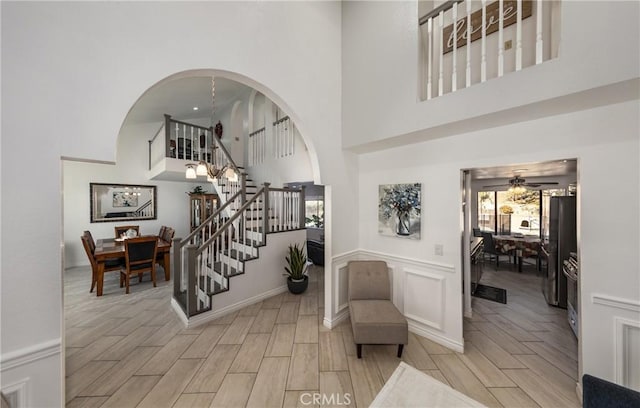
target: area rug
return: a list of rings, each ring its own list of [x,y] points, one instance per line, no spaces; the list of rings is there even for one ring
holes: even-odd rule
[[[505,289],[479,284],[478,283],[472,296],[496,302],[506,304],[507,302],[507,293]]]
[[[401,361],[398,366],[369,407],[404,407],[444,407],[448,408],[455,407],[485,407],[485,406],[445,384]]]

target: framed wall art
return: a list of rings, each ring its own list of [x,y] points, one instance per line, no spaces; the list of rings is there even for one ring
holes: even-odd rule
[[[156,186],[142,185],[114,184],[100,183],[90,183],[90,222],[113,222],[143,220],[151,220],[157,218],[157,197]]]
[[[412,183],[410,184],[388,184],[379,186],[378,219],[378,231],[381,235],[420,240],[421,223],[420,221],[421,213],[421,183]]]

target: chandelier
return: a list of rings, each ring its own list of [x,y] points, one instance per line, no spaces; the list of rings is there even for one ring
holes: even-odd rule
[[[213,163],[209,163],[203,160],[199,160],[197,164],[192,163],[186,164],[186,170],[185,177],[188,179],[195,179],[199,176],[207,176],[207,181],[212,182],[220,177],[224,177],[233,182],[238,182],[238,176],[234,168],[227,164],[218,169]],[[211,76],[211,129],[214,129],[215,115],[215,77]],[[217,133],[219,125],[221,135],[222,131],[222,127],[219,121],[215,128]],[[214,158],[214,152],[212,152],[212,158]],[[211,139],[215,139],[213,134]]]

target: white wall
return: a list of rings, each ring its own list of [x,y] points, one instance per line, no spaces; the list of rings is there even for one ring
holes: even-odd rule
[[[632,306],[640,301],[640,265],[636,250],[640,245],[640,215],[639,104],[637,100],[620,104],[464,134],[360,156],[360,247],[396,264],[400,260],[417,260],[423,264],[436,263],[450,266],[455,273],[429,271],[445,280],[445,302],[438,314],[446,324],[440,329],[428,327],[435,341],[445,339],[453,343],[462,343],[462,314],[460,298],[461,267],[461,206],[460,169],[574,158],[578,158],[579,190],[579,255],[581,264],[582,346],[583,372],[614,380],[617,358],[614,331],[616,316],[639,321],[640,313]],[[422,182],[422,229],[420,242],[380,236],[376,231],[378,184]],[[594,294],[603,298],[614,297],[620,300],[617,308],[592,300]],[[444,256],[434,256],[434,244],[444,244]],[[397,273],[407,274],[402,268]]]
[[[176,231],[175,237],[185,237],[189,232],[189,196],[185,193],[192,190],[195,184],[187,183],[150,180],[145,178],[148,167],[147,157],[148,153],[148,142],[157,126],[153,124],[131,126],[123,130],[118,141],[118,157],[116,165],[70,161],[63,161],[64,253],[64,263],[66,268],[90,264],[80,240],[83,230],[90,230],[94,238],[114,238],[114,226],[131,224],[140,225],[140,234],[157,234],[162,225],[172,226]],[[105,183],[155,185],[157,189],[157,220],[107,222],[90,223],[89,182]],[[202,187],[209,187],[206,182]]]
[[[291,114],[312,152],[315,181],[333,185],[335,217],[326,220],[335,223],[335,241],[326,251],[347,251],[357,244],[356,217],[344,215],[354,202],[355,169],[349,154],[340,151],[341,95],[341,21],[340,4],[336,2],[170,2],[14,3],[2,2],[2,180],[2,235],[1,320],[2,360],[16,352],[26,356],[50,341],[62,345],[62,179],[60,158],[65,157],[114,162],[117,136],[128,111],[145,91],[162,79],[187,70],[208,69],[215,73],[226,72],[268,96]],[[41,367],[48,384],[57,384],[56,393],[32,375],[28,389],[42,400],[41,406],[63,404],[63,355],[56,354],[57,363]],[[2,372],[2,386],[16,380],[17,368]]]

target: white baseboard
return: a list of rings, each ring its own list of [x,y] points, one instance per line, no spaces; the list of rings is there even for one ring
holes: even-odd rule
[[[427,328],[420,324],[408,318],[408,325],[411,332],[419,335],[435,342],[443,346],[458,352],[464,353],[464,345],[442,336],[436,333],[434,333]]]
[[[326,328],[331,329],[335,327],[341,323],[349,317],[349,310],[348,308],[343,310],[339,313],[336,316],[333,320],[325,318],[323,320],[323,324]]]
[[[288,290],[286,285],[283,285],[247,299],[241,301],[216,310],[207,312],[188,318],[187,318],[179,304],[172,298],[171,305],[187,328],[193,328],[219,318],[268,298],[285,292]]]
[[[0,371],[5,371],[24,365],[29,364],[48,357],[60,354],[62,350],[61,345],[61,339],[56,339],[30,346],[0,355]]]
[[[583,390],[581,381],[580,381],[576,383],[576,393],[579,401],[582,406],[583,402]]]

